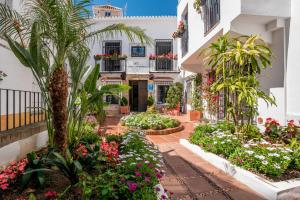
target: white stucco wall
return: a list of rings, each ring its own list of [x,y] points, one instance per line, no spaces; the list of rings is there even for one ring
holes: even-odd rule
[[[146,17],[138,16],[136,17],[120,17],[102,18],[92,19],[96,24],[92,28],[92,30],[100,30],[108,26],[113,24],[122,23],[128,26],[139,27],[145,30],[145,32],[151,39],[152,37],[153,43],[157,39],[166,39],[173,40],[173,54],[177,54],[177,41],[172,39],[172,35],[177,27],[176,16],[154,16]],[[140,73],[145,73],[144,71],[148,70],[146,66],[149,66],[149,60],[148,58],[150,54],[155,54],[155,43],[146,46],[146,57],[140,58],[136,58],[130,57],[130,49],[131,45],[140,44],[139,40],[133,41],[129,41],[125,34],[122,35],[118,34],[111,37],[107,37],[101,38],[101,42],[96,42],[90,45],[91,47],[91,57],[88,63],[94,66],[95,62],[93,56],[96,54],[103,54],[102,41],[115,40],[122,40],[122,54],[126,54],[128,56],[127,63],[127,67],[129,71],[133,71],[129,67],[145,66],[145,70],[140,71]],[[136,73],[139,73],[137,70]]]

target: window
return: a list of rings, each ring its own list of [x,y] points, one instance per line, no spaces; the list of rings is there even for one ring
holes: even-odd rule
[[[111,16],[111,12],[107,12],[106,10],[105,15],[105,17],[110,17]]]
[[[172,40],[156,40],[156,55],[165,55],[171,53],[173,53],[173,49]],[[171,71],[173,70],[172,63],[173,65],[173,61],[170,59],[157,59],[156,62],[156,66],[155,71]]]
[[[169,85],[157,85],[157,104],[162,104],[166,103],[166,99],[168,90],[169,89]]]
[[[145,57],[146,53],[146,51],[145,53],[146,49],[145,46],[132,46],[131,49],[131,57]]]

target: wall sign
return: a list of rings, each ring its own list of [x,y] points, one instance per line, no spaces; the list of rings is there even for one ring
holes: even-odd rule
[[[148,84],[148,88],[147,86],[148,92],[153,92],[154,86],[153,84]]]

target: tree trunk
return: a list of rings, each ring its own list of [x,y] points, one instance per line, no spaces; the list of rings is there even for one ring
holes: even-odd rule
[[[68,87],[68,80],[67,73],[64,68],[65,67],[59,67],[53,71],[52,76],[50,81],[49,90],[52,103],[52,121],[54,129],[54,141],[57,148],[63,153],[67,145],[66,141],[67,121],[67,109]]]

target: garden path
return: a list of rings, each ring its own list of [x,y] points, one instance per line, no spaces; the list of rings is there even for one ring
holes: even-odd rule
[[[172,199],[188,200],[192,199],[207,200],[260,200],[264,199],[246,186],[239,182],[222,171],[216,168],[206,161],[200,158],[179,144],[179,139],[185,138],[186,140],[193,131],[196,124],[188,121],[185,115],[175,117],[186,127],[183,131],[168,135],[155,135],[147,136],[147,138],[158,146],[163,155],[166,166],[165,170],[167,175],[161,181],[164,188],[173,193],[174,193]],[[121,116],[117,117],[108,117],[103,127],[106,129],[106,134],[120,134],[123,130],[118,125]]]
[[[171,199],[182,199],[186,200],[190,199],[209,200],[262,200],[263,198],[258,195],[253,191],[233,178],[216,168],[206,161],[200,158],[186,148],[179,144],[179,139],[186,138],[193,132],[195,124],[188,121],[185,115],[177,117],[185,127],[184,131],[168,135],[157,135],[147,136],[147,138],[158,146],[163,155],[166,166],[166,175],[162,180],[162,185],[168,190],[174,193],[174,197]]]

